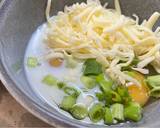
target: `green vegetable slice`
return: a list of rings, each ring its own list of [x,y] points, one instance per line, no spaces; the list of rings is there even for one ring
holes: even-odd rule
[[[86,95],[85,100],[84,98],[85,101],[84,102],[87,107],[89,107],[94,101],[94,96],[90,95]]]
[[[49,74],[50,75],[46,75],[43,79],[42,81],[44,84],[52,86],[57,84],[58,80],[53,76]]]
[[[112,101],[117,103],[118,101],[118,103],[122,102],[121,96],[116,92],[114,91],[110,92],[112,93]]]
[[[87,76],[83,76],[81,77],[81,81],[85,86],[86,88],[91,89],[95,87],[96,85],[96,80],[94,78]]]
[[[71,108],[70,112],[73,117],[79,120],[81,120],[85,118],[86,116],[87,118],[88,112],[87,107],[83,104],[76,104]]]
[[[101,74],[97,76],[96,79],[97,82],[100,86],[103,92],[104,91],[105,93],[109,93],[107,92],[113,89],[112,88],[113,82],[110,80],[107,81],[104,77],[104,76],[105,75]]]
[[[96,79],[97,83],[100,85],[100,89],[101,89],[105,98],[106,104],[107,105],[108,105],[112,104],[113,100],[112,102],[112,88],[113,82],[110,80],[106,80],[103,74],[101,74],[97,76]]]
[[[96,103],[90,108],[89,113],[89,117],[91,121],[95,123],[101,121],[99,120],[103,119],[104,115],[104,109],[102,104],[100,103]]]
[[[113,118],[112,113],[110,109],[111,108],[106,107],[105,109],[105,113],[104,120],[105,124],[109,124],[107,125],[113,124]]]
[[[123,105],[124,104],[125,104],[131,101],[132,99],[130,96],[127,88],[122,86],[120,86],[117,88],[117,92],[121,97]]]
[[[102,65],[99,63],[94,59],[87,59],[84,64],[84,69],[83,74],[86,75],[98,75],[102,73]]]
[[[57,85],[59,89],[61,89],[65,87],[66,85],[66,83],[62,82],[58,82]]]
[[[112,91],[107,91],[109,92],[105,93],[105,105],[108,106],[109,106],[115,102],[112,100]]]
[[[31,68],[36,68],[34,67],[38,66],[38,59],[35,57],[28,57],[27,62],[27,66]]]
[[[64,96],[62,101],[60,105],[59,106],[60,108],[66,111],[68,111],[72,108],[75,103],[76,105],[76,101],[77,99],[75,97],[71,96]]]
[[[105,95],[101,92],[97,92],[96,94],[96,98],[97,97],[99,101],[101,101],[105,100]]]
[[[160,98],[160,87],[157,87],[153,88],[150,92],[150,96],[157,98]]]
[[[142,116],[142,111],[141,113],[142,109],[141,107],[138,103],[134,102],[130,102],[132,103],[128,103],[130,104],[128,105],[124,108],[124,115],[125,119],[131,120],[137,122],[141,120]]]
[[[76,88],[69,86],[65,86],[63,89],[66,94],[76,97],[78,97],[80,93]]]
[[[111,110],[112,112],[113,118],[119,121],[124,121],[124,113],[123,115],[124,111],[124,108],[122,104],[116,103],[111,106]]]
[[[147,77],[147,81],[150,86],[154,88],[156,87],[160,87],[160,75],[155,75],[153,76],[149,76]]]

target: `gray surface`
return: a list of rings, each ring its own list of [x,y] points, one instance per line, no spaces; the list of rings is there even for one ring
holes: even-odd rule
[[[0,17],[0,57],[1,55],[0,68],[1,73],[0,76],[2,81],[13,96],[25,107],[31,112],[35,114],[38,117],[55,126],[61,125],[62,126],[66,126],[67,124],[77,126],[87,126],[87,125],[75,120],[71,120],[64,116],[60,114],[55,110],[49,106],[41,99],[35,95],[33,91],[30,87],[27,81],[24,73],[23,68],[16,73],[13,65],[19,62],[23,62],[23,58],[26,47],[31,35],[36,29],[39,25],[45,21],[44,16],[44,12],[45,4],[46,0],[6,0],[5,5],[1,8]],[[121,0],[122,9],[125,14],[130,15],[133,13],[137,13],[141,18],[147,18],[155,11],[160,11],[160,0]],[[160,116],[159,105],[158,101],[153,104],[145,108],[145,114],[143,119],[140,123],[125,124],[122,126],[147,126],[147,127],[151,126],[153,127],[160,126],[159,119],[160,121]],[[70,4],[78,0],[54,0],[53,7],[55,14],[58,10],[62,10],[65,4]],[[93,127],[93,125],[88,125],[88,127]],[[98,127],[95,124],[94,127]],[[113,1],[109,0],[107,1]]]

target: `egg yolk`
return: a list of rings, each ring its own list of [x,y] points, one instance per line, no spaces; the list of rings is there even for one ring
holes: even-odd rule
[[[133,101],[134,101],[138,103],[142,106],[145,105],[149,98],[149,89],[147,85],[144,80],[145,80],[144,76],[136,72],[135,74],[134,72],[134,78],[138,80],[141,84],[141,86],[138,86],[131,82],[128,83],[127,86],[129,93]]]

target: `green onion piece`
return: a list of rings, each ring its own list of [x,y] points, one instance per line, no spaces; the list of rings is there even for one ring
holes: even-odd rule
[[[150,96],[157,98],[160,98],[160,87],[157,87],[153,88],[150,92]]]
[[[117,88],[117,92],[121,97],[123,105],[124,104],[125,104],[131,101],[132,99],[130,96],[127,88],[122,86],[120,86]]]
[[[125,66],[127,67],[123,67],[122,66],[121,71],[131,71],[132,70],[131,66]]]
[[[159,98],[160,96],[160,75],[155,75],[153,76],[148,76],[146,81],[147,81],[148,84],[151,88],[150,94],[152,97]]]
[[[125,71],[126,74],[134,78],[136,74],[134,73],[136,72],[130,71]]]
[[[66,94],[76,97],[78,97],[80,93],[78,90],[73,87],[67,86],[66,85],[63,89]]]
[[[124,108],[122,104],[116,103],[111,106],[111,110],[112,112],[113,118],[119,121],[124,121],[124,113],[123,115],[124,111]]]
[[[113,91],[109,91],[104,94],[105,96],[105,105],[107,106],[111,106],[109,105],[113,104],[114,101],[112,99],[112,95],[113,97],[112,92]]]
[[[111,108],[106,107],[105,109],[105,113],[104,120],[105,124],[109,124],[107,125],[113,124],[113,118],[112,113],[110,109]]]
[[[97,59],[87,59],[84,64],[84,69],[83,74],[86,75],[98,75],[102,73],[102,65],[95,60]]]
[[[125,87],[119,86],[117,89],[118,94],[123,97],[128,97],[129,95],[128,89]]]
[[[101,89],[104,95],[106,103],[106,105],[108,105],[112,104],[113,100],[112,102],[112,88],[113,82],[111,80],[107,80],[105,79],[103,74],[101,74],[97,76],[96,79],[98,84],[100,85],[100,89]]]
[[[42,81],[44,84],[52,86],[52,85],[56,85],[58,81],[55,77],[49,74],[50,75],[46,75],[43,79]]]
[[[120,103],[122,101],[121,97],[117,92],[113,91],[111,92],[112,94],[112,101]]]
[[[31,68],[35,68],[38,64],[38,59],[35,57],[28,57],[27,62],[27,66]]]
[[[82,83],[84,84],[86,88],[91,89],[93,89],[96,85],[96,80],[94,78],[86,76],[83,76],[80,78]]]
[[[71,108],[70,112],[73,117],[79,120],[81,120],[85,118],[86,116],[87,118],[88,112],[87,107],[83,104],[76,104]]]
[[[59,106],[60,108],[66,111],[68,111],[72,108],[75,103],[76,105],[76,101],[77,99],[75,97],[71,96],[64,96],[62,101],[60,105]]]
[[[160,75],[156,75],[154,76],[149,76],[147,77],[147,81],[150,86],[154,88],[156,87],[160,87]]]
[[[131,120],[137,122],[141,120],[142,116],[142,111],[141,113],[142,108],[141,107],[138,103],[134,102],[130,102],[132,103],[128,103],[130,104],[128,105],[124,108],[124,115],[125,119]]]
[[[62,82],[58,82],[57,85],[59,89],[61,89],[65,87],[66,85],[66,83]]]
[[[132,62],[131,65],[132,66],[136,65],[141,61],[136,57],[135,57]]]
[[[110,91],[112,88],[113,83],[110,79],[110,82],[108,79],[108,81],[105,79],[103,74],[101,74],[97,76],[96,79],[97,82],[100,86],[103,92],[104,91],[105,93],[109,93],[107,92]]]
[[[94,101],[94,97],[91,95],[86,95],[85,100],[84,98],[85,101],[84,102],[87,107],[91,105]]]
[[[105,95],[102,93],[101,92],[97,92],[96,94],[96,98],[97,97],[99,101],[101,101],[105,100]]]
[[[104,109],[102,104],[100,103],[96,103],[90,108],[89,113],[89,117],[91,121],[95,123],[101,121],[99,120],[103,119],[104,115]]]

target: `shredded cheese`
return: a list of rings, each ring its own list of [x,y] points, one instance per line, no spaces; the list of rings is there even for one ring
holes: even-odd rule
[[[51,5],[51,0],[48,0],[46,10],[46,18],[49,23],[50,16],[49,16]]]
[[[119,0],[115,0],[115,8],[118,13],[121,14],[121,10]]]
[[[146,27],[150,28],[151,30],[153,27],[153,26],[156,22],[160,16],[160,13],[156,12],[149,18],[149,19],[146,23]]]
[[[72,56],[78,59],[82,59],[95,58],[98,62],[102,64],[106,70],[107,75],[114,79],[118,82],[124,85],[129,81],[133,82],[137,85],[141,84],[135,79],[126,74],[121,70],[123,67],[130,66],[136,56],[140,61],[138,64],[131,68],[143,74],[148,74],[149,70],[143,68],[151,63],[156,70],[156,71],[160,73],[160,35],[160,28],[158,27],[155,32],[151,31],[153,26],[159,18],[160,14],[156,12],[150,17],[148,21],[144,20],[142,24],[139,24],[139,17],[134,14],[135,20],[126,16],[122,15],[119,0],[114,0],[115,6],[115,10],[106,8],[108,3],[101,5],[99,0],[89,0],[85,3],[76,3],[71,6],[65,6],[64,12],[60,12],[54,17],[50,18],[49,13],[50,12],[51,0],[48,0],[46,11],[46,19],[50,24],[47,28],[45,37],[48,45],[54,52],[50,53],[47,58],[55,56],[63,57],[63,51],[71,52]]]
[[[139,72],[143,74],[149,74],[149,70],[148,69],[136,68],[131,68],[134,70]]]
[[[153,61],[155,58],[156,57],[151,56],[153,57],[149,57],[138,63],[137,66],[139,68],[143,68]]]

